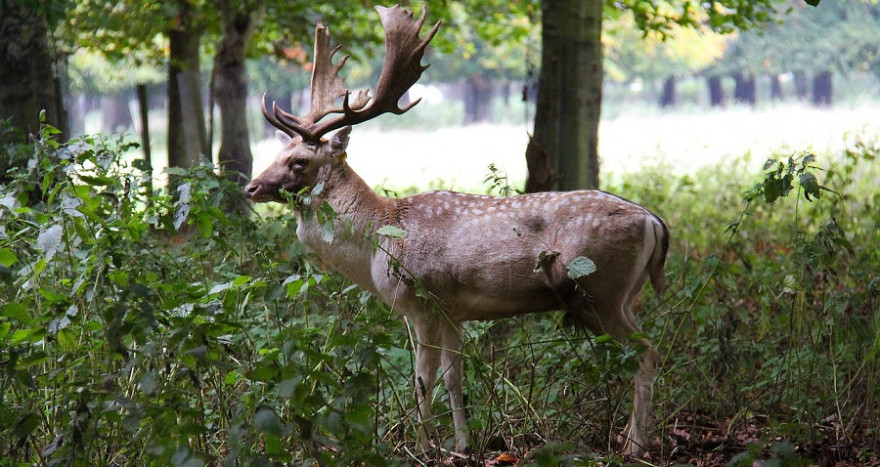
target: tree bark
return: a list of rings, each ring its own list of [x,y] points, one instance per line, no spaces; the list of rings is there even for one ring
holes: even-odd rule
[[[663,89],[659,104],[663,108],[671,107],[675,106],[677,102],[676,93],[676,79],[674,75],[671,75],[664,80]]]
[[[20,129],[21,133],[6,136],[13,141],[26,142],[28,134],[40,132],[39,113],[44,109],[46,113],[46,122],[61,130],[63,135],[67,135],[66,118],[61,91],[62,85],[59,74],[66,71],[63,61],[56,62],[51,50],[48,34],[48,25],[45,9],[36,2],[23,2],[16,0],[0,0],[0,49],[0,119],[10,118],[12,126]]]
[[[715,107],[723,107],[725,104],[725,93],[722,84],[722,80],[720,76],[707,76],[707,82],[709,93],[710,106]]]
[[[598,140],[598,128],[601,109],[602,83],[602,60],[601,35],[603,1],[599,0],[543,0],[542,5],[543,28],[542,33],[542,63],[535,121],[534,141],[540,149],[547,153],[554,181],[550,187],[538,187],[542,190],[551,189],[568,190],[599,187]]]
[[[826,107],[830,106],[832,102],[833,84],[833,75],[830,70],[826,70],[817,73],[813,78],[813,85],[812,102],[814,106],[822,107]]]
[[[253,19],[249,11],[243,9],[239,11],[222,11],[223,33],[215,58],[213,80],[213,92],[220,111],[221,125],[221,143],[218,156],[218,162],[225,170],[228,177],[243,186],[250,180],[252,173],[252,157],[247,119],[247,82],[245,62],[246,51],[253,31]]]
[[[168,70],[168,163],[169,167],[191,167],[197,164],[201,153],[207,155],[206,128],[202,102],[199,69],[200,34],[194,23],[190,5],[186,0],[177,1],[178,10],[175,27],[168,31],[170,47]],[[173,176],[170,181],[171,192],[175,193],[176,180]]]

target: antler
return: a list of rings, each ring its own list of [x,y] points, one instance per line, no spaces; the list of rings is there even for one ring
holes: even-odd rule
[[[402,109],[397,105],[398,101],[419,78],[427,66],[420,63],[427,45],[435,35],[440,25],[439,20],[433,27],[425,40],[419,40],[419,34],[428,10],[423,9],[421,17],[415,21],[412,14],[398,6],[392,8],[376,7],[385,33],[386,56],[377,86],[376,97],[371,100],[368,89],[359,90],[352,101],[351,91],[344,87],[344,80],[338,74],[349,56],[344,56],[336,66],[332,62],[332,57],[342,46],[331,48],[329,30],[319,22],[316,28],[316,33],[311,88],[310,111],[306,116],[300,117],[281,110],[273,101],[271,114],[267,108],[265,93],[262,102],[262,111],[268,121],[291,137],[299,134],[305,142],[317,143],[324,134],[339,128],[364,122],[387,112],[402,114],[420,102],[420,98]],[[331,112],[343,114],[322,123],[317,123]],[[332,106],[338,97],[343,97],[342,108]]]

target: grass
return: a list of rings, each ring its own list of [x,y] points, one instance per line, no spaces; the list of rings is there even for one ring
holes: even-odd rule
[[[186,465],[314,462],[323,465],[436,464],[451,459],[440,450],[416,456],[411,376],[414,359],[406,327],[390,309],[335,274],[318,269],[295,240],[290,213],[246,218],[223,210],[239,192],[209,167],[194,168],[182,177],[191,186],[190,200],[174,200],[162,191],[147,199],[138,187],[143,175],[120,159],[111,164],[97,163],[127,150],[112,140],[86,139],[69,151],[46,136],[34,147],[3,147],[3,156],[35,160],[8,173],[0,201],[0,465],[43,464]],[[662,297],[644,292],[637,313],[664,359],[656,384],[656,425],[648,463],[750,464],[763,458],[798,466],[797,462],[861,464],[878,461],[880,350],[880,228],[876,131],[843,135],[841,130],[828,137],[830,152],[815,146],[816,160],[797,150],[753,150],[751,155],[691,164],[688,159],[648,161],[606,177],[605,188],[649,206],[667,219],[674,237],[667,268],[669,291]],[[561,331],[557,313],[467,326],[466,391],[475,443],[474,463],[505,450],[539,464],[595,465],[623,463],[615,453],[629,408],[636,352],[602,337],[588,338]],[[778,119],[736,109],[732,115],[644,117],[619,121],[621,128],[637,128],[666,142],[661,128],[696,127],[698,135],[749,115],[766,125]],[[350,160],[366,160],[391,180],[416,181],[393,173],[403,164],[356,146],[361,131],[353,136]],[[450,131],[425,136],[424,147],[454,153],[467,146]],[[436,393],[435,410],[441,440],[448,444],[452,425],[442,389]],[[366,128],[362,139],[403,152],[398,133]],[[505,140],[504,127],[466,129],[472,139],[499,130],[488,142]],[[455,181],[458,187],[484,191],[485,166],[472,180]],[[398,157],[444,165],[442,155],[406,154]],[[707,154],[738,154],[734,146]],[[852,108],[835,117],[860,115]],[[767,158],[779,161],[762,169]]]

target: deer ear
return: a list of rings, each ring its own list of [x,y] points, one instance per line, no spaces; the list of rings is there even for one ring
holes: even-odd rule
[[[285,133],[279,130],[278,129],[275,133],[277,138],[282,144],[283,147],[286,147],[291,142],[292,138],[293,137],[291,137]]]
[[[349,142],[349,135],[351,131],[352,127],[350,126],[345,126],[333,135],[330,140],[330,146],[332,153],[337,154],[343,153],[345,152]]]

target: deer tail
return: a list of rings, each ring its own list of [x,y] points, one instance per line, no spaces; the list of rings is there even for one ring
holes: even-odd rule
[[[654,248],[649,260],[647,267],[652,287],[658,295],[662,294],[665,287],[665,279],[664,266],[669,247],[669,232],[667,226],[663,220],[655,215],[653,225],[655,241]]]

